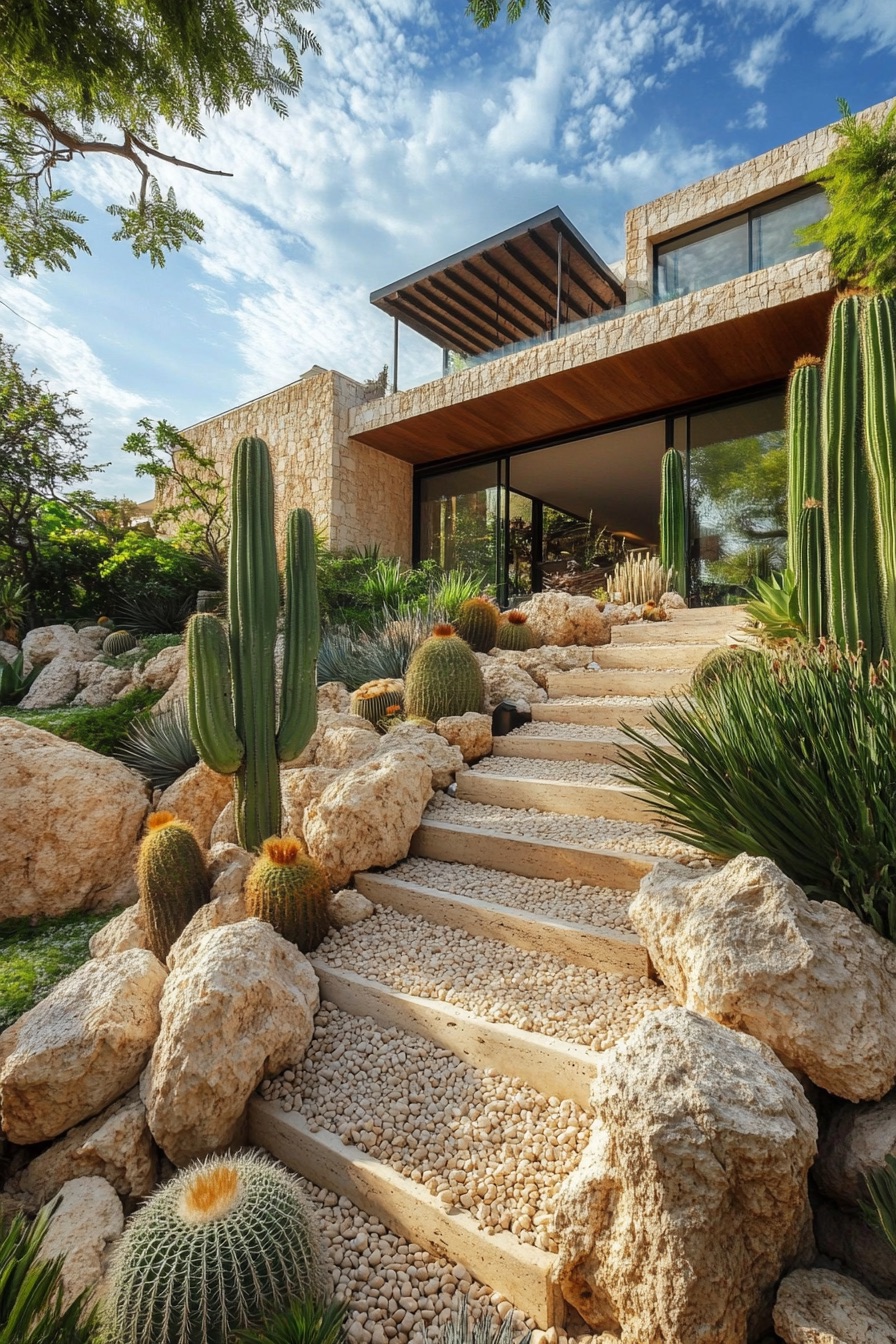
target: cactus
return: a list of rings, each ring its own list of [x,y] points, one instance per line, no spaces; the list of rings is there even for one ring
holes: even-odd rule
[[[239,1329],[257,1327],[298,1299],[321,1297],[327,1280],[314,1215],[295,1178],[264,1156],[253,1154],[211,1158],[187,1167],[154,1194],[131,1218],[114,1256],[109,1292],[103,1306],[104,1344],[227,1344]]]
[[[295,944],[306,955],[319,946],[330,927],[327,905],[330,889],[326,872],[321,865],[308,855],[300,841],[290,836],[280,838],[273,837],[263,843],[261,854],[250,871],[244,887],[244,898],[248,914],[266,921],[283,937]]]
[[[394,712],[395,708],[404,710],[403,681],[390,678],[383,678],[365,683],[352,694],[350,702],[350,712],[364,718],[375,725],[380,731],[384,731],[383,722],[390,710]]]
[[[405,682],[405,704],[408,717],[426,719],[434,722],[443,717],[462,715],[467,712],[480,712],[484,698],[484,686],[480,667],[469,645],[455,633],[454,627],[448,624],[436,624],[432,633],[416,650],[408,667]]]
[[[644,554],[638,555],[630,554],[616,564],[610,583],[613,593],[619,595],[619,602],[641,605],[652,601],[655,605],[663,593],[670,590],[673,586],[674,572],[664,566],[658,557]]]
[[[869,299],[864,305],[861,327],[861,343],[864,379],[864,413],[865,447],[872,488],[886,642],[891,657],[896,651],[896,298],[881,295]]]
[[[476,597],[462,602],[458,609],[456,621],[456,633],[468,643],[474,652],[487,653],[496,644],[499,621],[499,613],[493,603],[486,598]]]
[[[118,656],[131,650],[137,646],[137,642],[133,635],[127,630],[120,630],[106,635],[102,643],[102,652],[110,656]]]
[[[512,610],[507,613],[506,619],[500,623],[497,633],[496,642],[498,648],[507,650],[524,651],[535,647],[537,640],[524,612],[517,610]]]
[[[280,832],[281,811],[278,760],[291,760],[301,753],[314,731],[317,716],[315,670],[319,639],[319,613],[312,519],[306,510],[294,510],[287,518],[283,673],[278,727],[275,703],[274,645],[276,640],[280,588],[275,549],[273,481],[267,445],[258,438],[243,438],[234,452],[231,486],[232,529],[229,552],[227,601],[229,640],[218,617],[206,612],[193,617],[187,631],[190,726],[200,756],[213,770],[234,776],[235,823],[240,846],[257,851],[265,839]]]
[[[171,812],[160,811],[149,816],[137,863],[137,877],[141,912],[152,952],[163,964],[172,945],[200,907],[208,901],[210,885],[203,854],[192,828],[175,818]]]
[[[838,300],[833,308],[825,362],[822,407],[822,441],[824,453],[823,499],[824,503],[828,602],[827,629],[835,642],[855,652],[863,644],[873,662],[880,658],[883,642],[883,627],[870,481],[863,444],[859,326],[861,298],[852,294]]]
[[[824,523],[821,507],[824,474],[821,435],[821,360],[806,355],[795,363],[788,388],[786,423],[788,454],[788,567],[795,575],[799,618],[809,638],[816,642],[826,630],[826,581]]]
[[[661,509],[660,520],[660,563],[663,569],[671,571],[670,586],[682,596],[687,597],[686,509],[683,465],[680,453],[671,447],[663,456],[662,465]]]

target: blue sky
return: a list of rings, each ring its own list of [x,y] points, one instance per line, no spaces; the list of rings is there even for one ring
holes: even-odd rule
[[[361,378],[373,377],[391,357],[391,321],[368,304],[370,291],[553,205],[559,205],[609,262],[621,256],[624,210],[837,119],[838,96],[857,110],[896,93],[896,3],[892,0],[683,0],[679,3],[556,0],[549,27],[528,11],[519,23],[479,33],[463,13],[465,0],[324,0],[313,21],[324,55],[305,60],[305,86],[285,122],[260,105],[208,124],[202,144],[163,133],[163,150],[234,172],[232,179],[214,179],[171,169],[158,176],[206,220],[206,243],[174,255],[162,271],[110,240],[116,223],[103,210],[109,199],[125,199],[134,185],[122,164],[93,161],[70,178],[93,253],[65,272],[24,281],[0,278],[0,332],[19,347],[19,361],[76,397],[92,421],[91,460],[112,462],[99,484],[110,494],[147,495],[118,446],[142,414],[185,425],[289,382],[315,363]],[[421,382],[440,371],[440,351],[408,331],[402,335],[401,386]]]

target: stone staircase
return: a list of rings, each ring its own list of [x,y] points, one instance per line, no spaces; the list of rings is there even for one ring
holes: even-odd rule
[[[735,623],[731,609],[676,613],[668,623],[614,628],[613,644],[596,652],[602,670],[555,674],[549,679],[547,704],[533,706],[533,722],[495,744],[494,755],[458,778],[455,798],[437,794],[415,836],[408,860],[385,873],[358,874],[355,886],[377,906],[373,917],[329,936],[313,958],[324,1004],[305,1085],[285,1075],[251,1103],[249,1137],[318,1187],[358,1209],[429,1258],[432,1284],[452,1266],[455,1284],[487,1285],[499,1310],[546,1332],[545,1344],[588,1330],[556,1292],[549,1216],[552,1191],[578,1161],[597,1055],[668,1000],[626,915],[629,898],[658,855],[695,856],[657,833],[644,799],[615,779],[623,723],[641,725],[658,697],[687,687],[690,672]],[[433,1307],[367,1307],[350,1320],[353,1344],[436,1337],[448,1313],[441,1296]],[[434,1107],[429,1078],[436,1069],[445,1103]]]

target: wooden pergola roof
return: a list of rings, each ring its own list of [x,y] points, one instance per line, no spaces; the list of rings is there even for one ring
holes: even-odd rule
[[[506,231],[371,293],[371,303],[444,349],[471,355],[483,354],[550,331],[560,324],[582,320],[625,303],[624,291],[618,279],[557,206]]]

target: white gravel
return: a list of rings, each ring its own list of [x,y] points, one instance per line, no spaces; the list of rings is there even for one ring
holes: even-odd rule
[[[576,706],[597,705],[604,707],[622,708],[627,707],[638,707],[647,710],[653,710],[665,697],[637,696],[595,696],[567,695],[565,696],[551,696],[547,703],[547,708],[556,705],[572,705]]]
[[[330,1263],[334,1296],[348,1302],[347,1331],[350,1344],[408,1344],[425,1340],[435,1344],[455,1311],[467,1298],[472,1322],[489,1312],[503,1318],[512,1312],[515,1337],[535,1324],[501,1295],[476,1281],[467,1267],[432,1255],[389,1230],[376,1219],[365,1214],[347,1199],[300,1178],[303,1189],[314,1207]],[[533,1332],[533,1344],[597,1344],[597,1336],[569,1337],[555,1329]]]
[[[415,1034],[378,1026],[373,1019],[354,1017],[325,1002],[316,1017],[313,1040],[301,1065],[262,1085],[261,1095],[303,1115],[312,1130],[325,1129],[426,1188],[448,1208],[463,1208],[488,1232],[508,1231],[523,1243],[553,1252],[558,1248],[551,1229],[553,1199],[562,1180],[576,1168],[589,1139],[591,1116],[573,1101],[545,1097],[520,1080],[470,1066],[445,1048]]]
[[[618,728],[593,725],[538,720],[523,725],[507,734],[507,738],[558,739],[568,739],[628,746],[632,745],[631,739]],[[667,739],[657,730],[649,727],[639,728],[638,732],[643,734],[651,740],[661,744]]]
[[[486,758],[473,768],[476,774],[509,778],[521,778],[605,786],[619,786],[622,782],[619,765],[572,760],[558,761],[538,758],[501,757]]]
[[[516,809],[463,801],[439,791],[429,804],[424,815],[427,819],[580,846],[591,849],[608,849],[673,859],[682,862],[706,857],[701,851],[661,834],[652,825],[544,812],[534,809]]]
[[[390,870],[390,877],[468,898],[491,902],[574,923],[614,929],[628,933],[634,932],[627,915],[633,893],[611,888],[597,888],[569,879],[563,881],[519,876],[476,866],[412,857]]]
[[[496,1023],[504,1023],[603,1050],[631,1031],[646,1013],[668,1007],[673,1002],[663,987],[645,977],[638,979],[573,966],[553,953],[530,952],[443,926],[434,926],[421,916],[406,915],[378,906],[373,916],[328,936],[314,956],[334,968],[349,970],[405,993],[454,1004]]]

